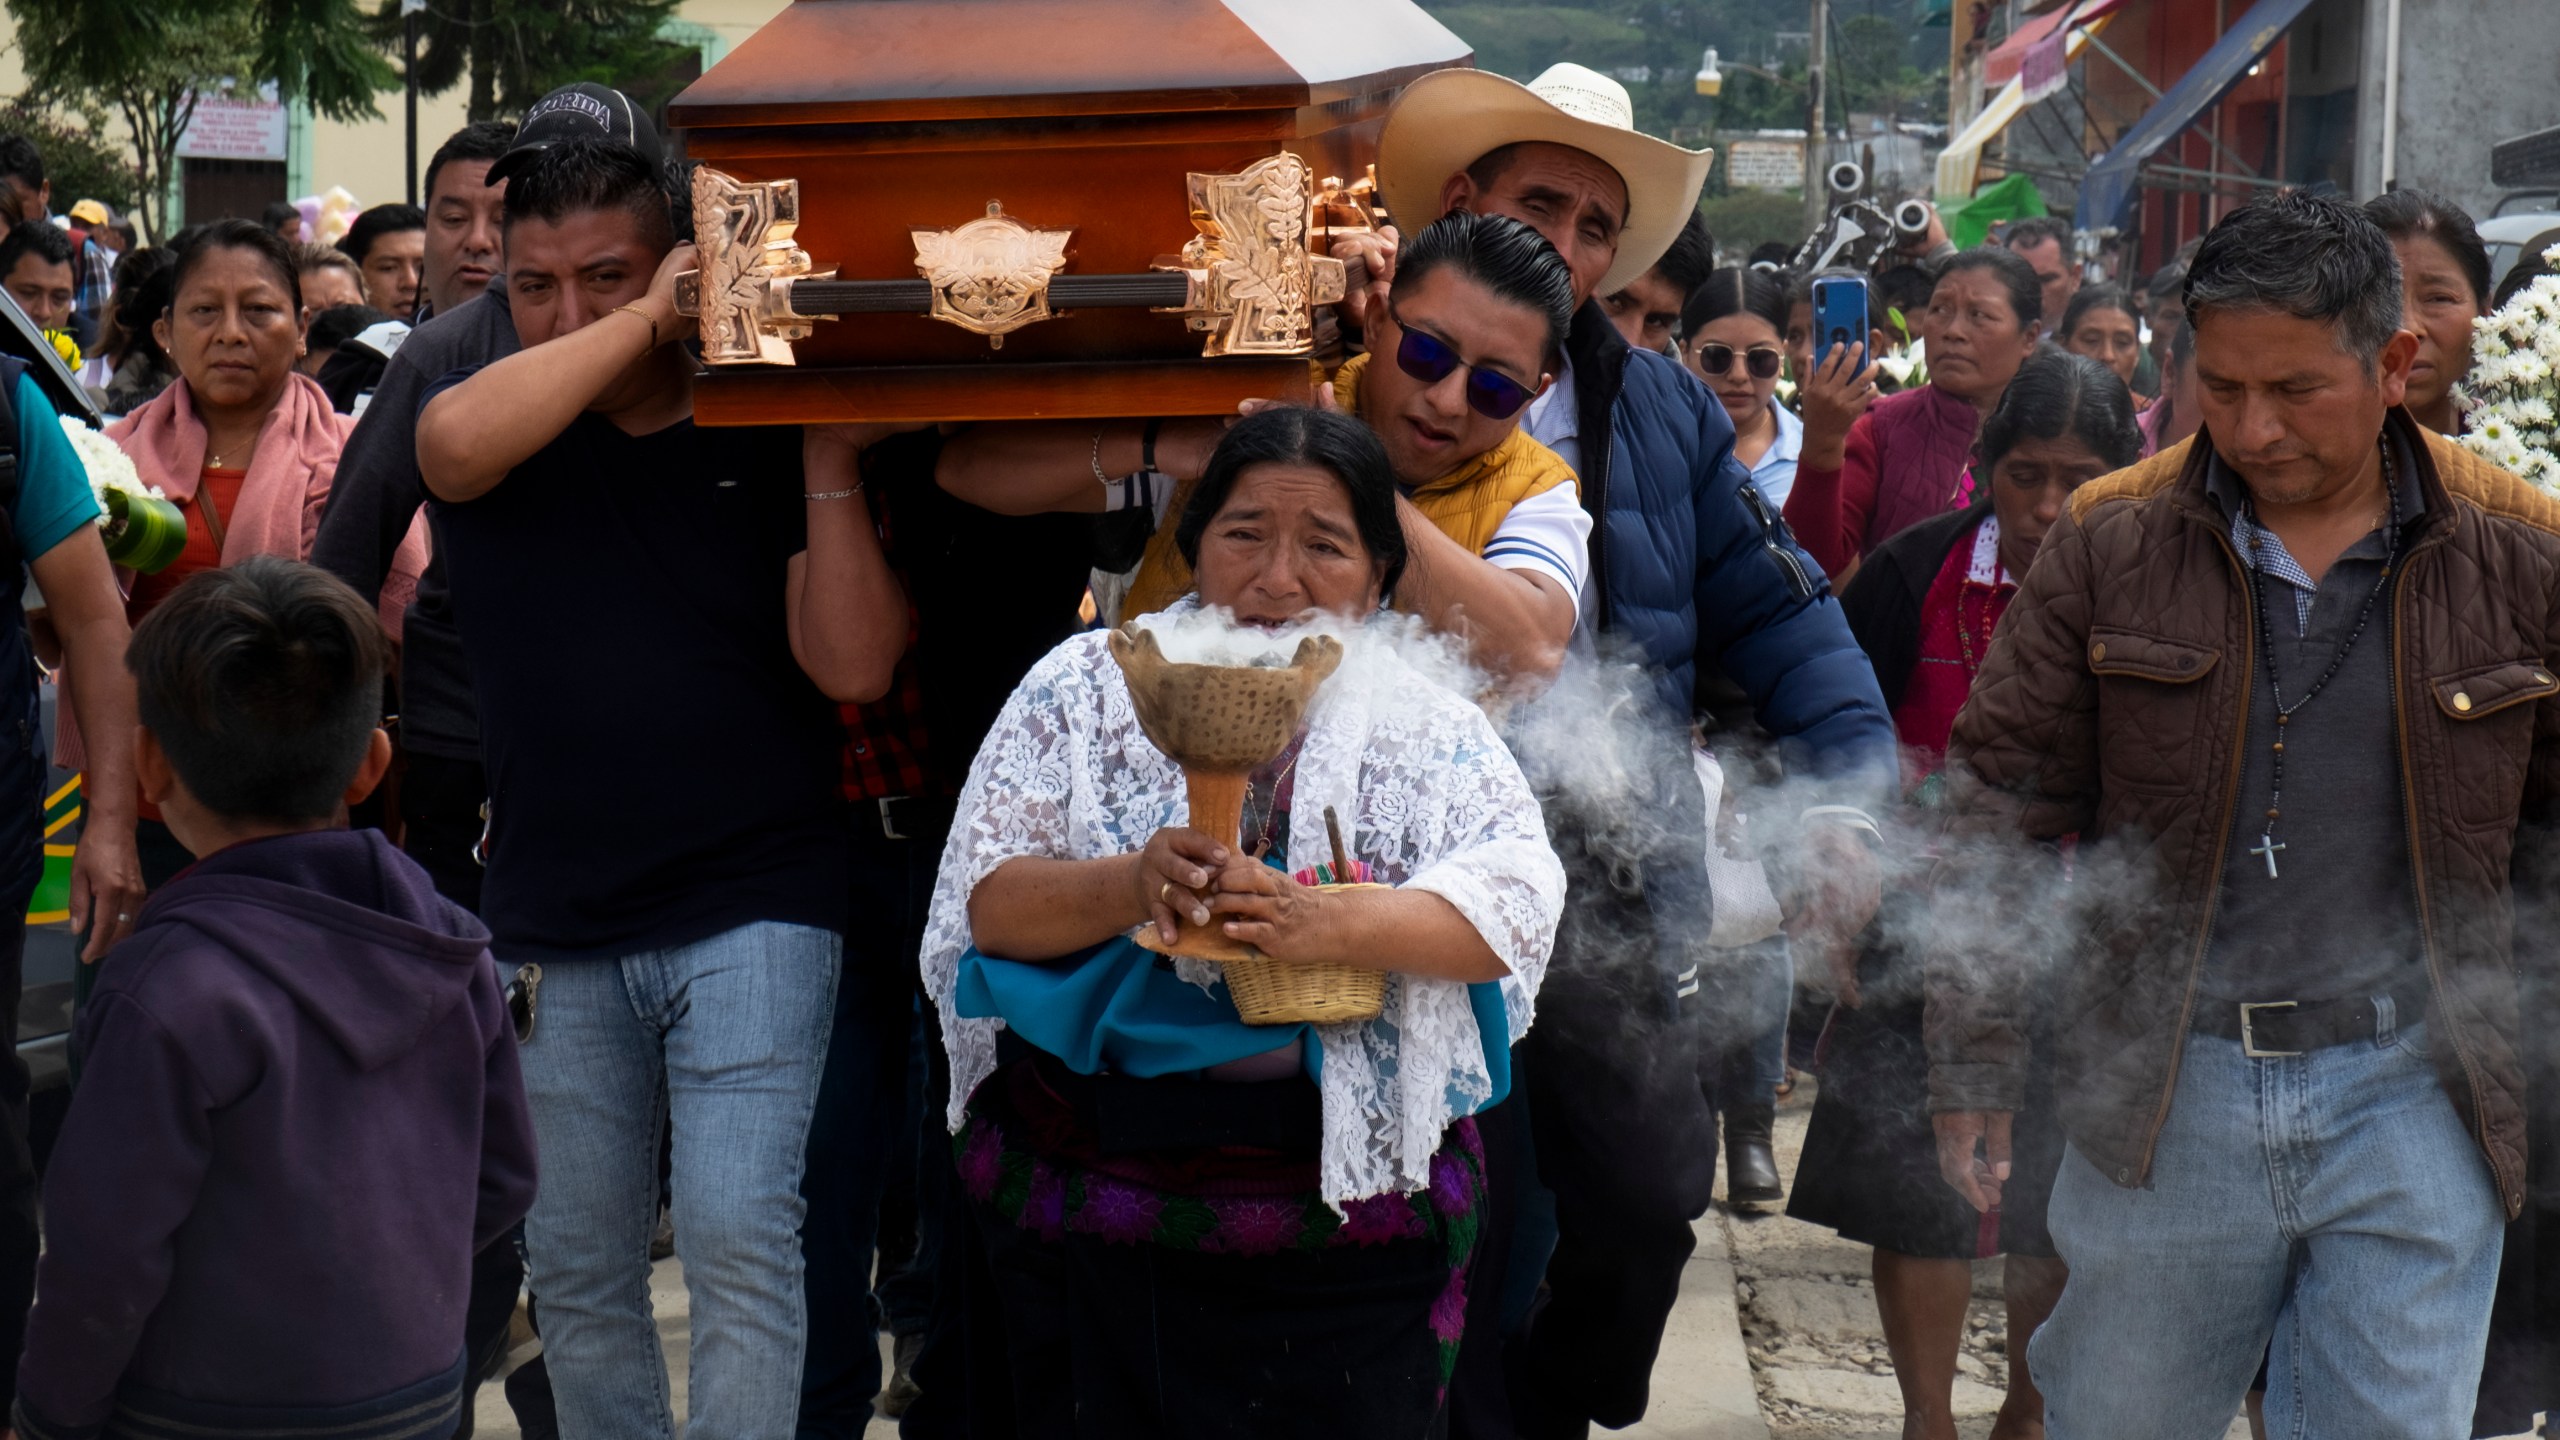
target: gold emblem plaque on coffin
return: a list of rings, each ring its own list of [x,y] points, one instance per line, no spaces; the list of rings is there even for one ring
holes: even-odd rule
[[[1345,271],[1326,252],[1334,233],[1371,224],[1375,138],[1388,105],[1413,77],[1469,59],[1466,46],[1407,0],[797,0],[679,96],[668,109],[696,168],[692,197],[702,268],[681,286],[680,303],[699,323],[707,362],[696,409],[706,424],[1227,414],[1244,397],[1307,397],[1320,308],[1340,297]]]

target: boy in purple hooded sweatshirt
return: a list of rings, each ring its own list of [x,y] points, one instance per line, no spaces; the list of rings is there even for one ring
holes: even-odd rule
[[[127,656],[141,699],[137,762],[143,789],[198,861],[148,900],[133,934],[111,954],[74,1033],[85,1069],[45,1184],[47,1239],[13,1418],[21,1440],[331,1435],[350,1440],[423,1440],[451,1435],[461,1415],[464,1313],[473,1256],[524,1215],[535,1193],[535,1154],[509,1018],[483,929],[378,832],[340,829],[344,806],[369,794],[389,764],[389,742],[376,725],[387,650],[370,607],[323,571],[264,557],[190,578],[136,630]]]

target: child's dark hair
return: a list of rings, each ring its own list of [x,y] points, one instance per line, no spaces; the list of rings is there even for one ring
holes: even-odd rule
[[[307,564],[271,556],[190,576],[135,629],[125,660],[136,681],[139,713],[194,799],[226,819],[291,823],[330,819],[364,759],[377,726],[388,648],[374,611],[341,581]]]
[[[622,209],[637,221],[643,242],[662,251],[676,244],[664,179],[631,147],[605,140],[585,138],[554,143],[509,176],[504,223],[509,231],[527,218],[555,225],[572,215]]]

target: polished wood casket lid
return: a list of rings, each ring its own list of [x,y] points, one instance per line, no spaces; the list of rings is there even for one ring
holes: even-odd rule
[[[1180,113],[1336,105],[1394,89],[1428,71],[1468,61],[1469,47],[1408,0],[796,0],[670,103],[669,120],[681,128]]]

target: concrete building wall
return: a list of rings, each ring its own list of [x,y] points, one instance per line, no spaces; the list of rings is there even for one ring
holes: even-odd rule
[[[2359,98],[2357,193],[2378,194],[2394,175],[2401,186],[2433,189],[2485,218],[2501,195],[2490,179],[2490,150],[2500,140],[2560,123],[2560,4],[2552,0],[2402,0],[2395,165],[2386,167],[2382,150],[2385,80],[2388,71],[2387,0],[2367,3],[2362,92]]]

